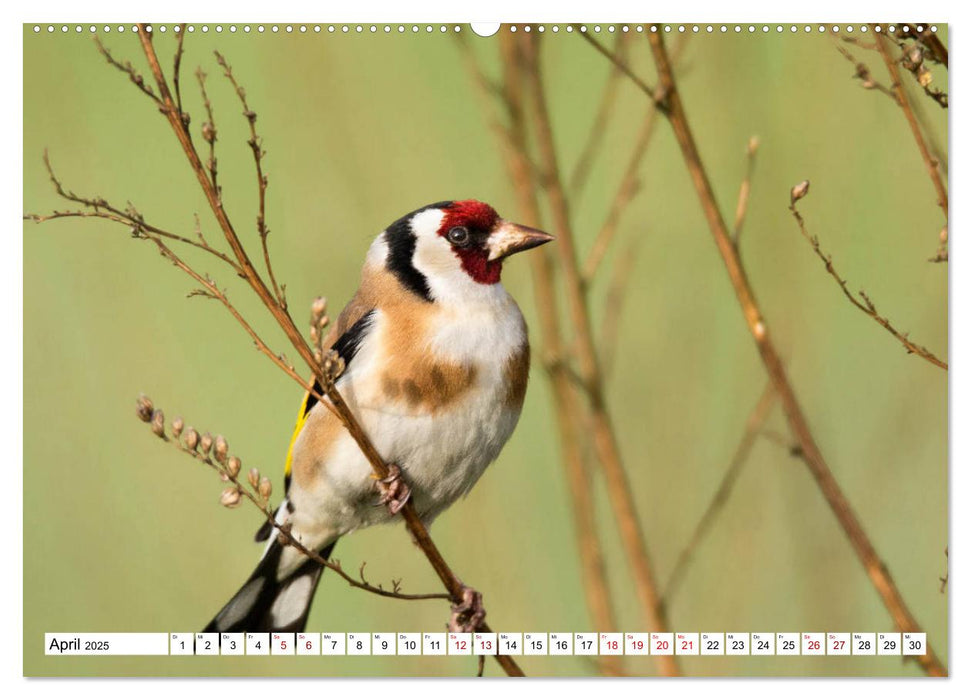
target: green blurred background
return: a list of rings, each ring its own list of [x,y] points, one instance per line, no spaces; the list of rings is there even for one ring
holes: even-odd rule
[[[93,219],[24,225],[24,672],[28,675],[471,675],[475,658],[46,658],[41,645],[46,631],[191,631],[199,629],[248,575],[260,551],[251,538],[260,517],[251,507],[228,512],[217,504],[222,485],[209,470],[160,443],[134,418],[134,397],[142,391],[198,428],[225,434],[246,465],[279,474],[301,390],[259,354],[221,306],[185,296],[192,283],[119,226]],[[722,209],[731,220],[750,135],[762,140],[742,249],[749,273],[816,438],[909,605],[944,661],[948,651],[947,595],[939,592],[947,542],[947,374],[916,357],[847,303],[797,230],[787,210],[789,187],[807,177],[813,188],[800,210],[853,289],[864,288],[900,329],[947,358],[947,266],[929,264],[943,220],[903,115],[884,94],[863,90],[829,36],[772,33],[697,36],[688,43],[681,65],[683,99]],[[194,34],[186,40],[183,87],[196,131],[205,120],[192,73],[199,64],[207,71],[219,132],[219,168],[226,204],[245,240],[255,248],[255,182],[240,108],[213,59],[213,48],[225,53],[246,88],[265,142],[271,251],[298,321],[314,295],[325,294],[335,312],[352,296],[368,242],[389,222],[420,205],[448,198],[480,198],[513,219],[515,201],[486,112],[469,80],[453,37],[439,33],[373,35],[365,33]],[[668,125],[660,122],[644,164],[641,192],[627,211],[608,266],[635,240],[639,246],[608,394],[658,578],[666,578],[727,465],[766,379]],[[670,607],[672,627],[682,631],[889,631],[892,622],[803,464],[762,438]],[[166,120],[73,26],[69,34],[24,31],[24,209],[35,213],[68,206],[52,193],[41,159],[45,147],[65,184],[80,193],[133,202],[150,222],[191,234],[196,211],[212,241],[219,236]],[[585,631],[592,627],[583,600],[572,522],[545,377],[535,366],[522,422],[501,457],[467,499],[437,521],[432,534],[457,573],[484,592],[492,628],[511,631]],[[610,66],[583,41],[563,32],[542,41],[553,124],[564,170],[571,169],[587,137]],[[372,597],[325,575],[309,628],[332,631],[440,631],[448,615],[441,601],[405,602]],[[620,178],[647,101],[625,81],[587,189],[571,202],[580,249],[588,250]],[[918,667],[893,658],[705,657],[683,659],[684,672],[695,675],[918,675]],[[351,569],[366,560],[372,582],[402,577],[406,592],[438,590],[433,572],[400,526],[357,533],[341,542],[336,555]],[[644,627],[599,478],[596,493],[618,618],[627,632]],[[189,255],[220,282],[281,351],[286,341],[233,279],[213,264]],[[521,663],[529,675],[587,675],[595,669],[581,657],[527,657]],[[527,260],[507,264],[504,281],[536,328]],[[131,30],[103,36],[111,51],[149,73]],[[464,28],[489,74],[499,73],[497,40],[474,37]],[[947,114],[922,96],[937,141],[947,147]],[[631,64],[653,82],[647,41],[633,37]],[[591,290],[594,319],[602,319],[607,274]],[[156,41],[167,71],[175,44],[170,33]],[[886,83],[878,55],[850,47]],[[631,658],[630,673],[654,674],[650,658]],[[935,70],[937,85],[946,90],[946,72]],[[768,425],[785,430],[777,410]]]

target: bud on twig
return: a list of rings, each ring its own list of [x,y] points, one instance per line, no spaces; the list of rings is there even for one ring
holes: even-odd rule
[[[157,409],[152,413],[151,426],[152,432],[159,437],[165,437],[165,420],[163,411],[161,409]]]
[[[147,422],[151,421],[152,419],[154,407],[150,398],[143,394],[139,394],[136,400],[136,413],[140,420]]]
[[[250,484],[253,488],[259,488],[260,474],[258,469],[254,467],[249,470],[248,475],[248,480]]]
[[[228,473],[232,478],[236,478],[240,472],[241,466],[241,460],[235,456],[231,456],[228,460],[226,468]]]
[[[184,428],[184,420],[180,417],[176,417],[172,423],[172,432],[175,438],[179,438],[181,435]]]
[[[808,194],[810,183],[808,180],[804,180],[792,188],[790,193],[791,205],[793,205]]]
[[[239,505],[241,501],[241,494],[237,487],[233,486],[224,490],[221,495],[220,500],[220,504],[228,508],[233,508]]]
[[[185,444],[188,449],[195,452],[199,442],[199,433],[191,426],[187,428],[185,436]]]
[[[268,500],[272,492],[272,486],[271,482],[267,477],[263,477],[259,483],[259,492],[264,501]]]
[[[214,442],[214,455],[217,461],[222,464],[225,464],[228,454],[228,443],[223,435],[217,435]]]
[[[210,433],[206,432],[201,436],[200,441],[199,447],[201,452],[203,456],[208,456],[208,455],[213,443],[213,439]]]

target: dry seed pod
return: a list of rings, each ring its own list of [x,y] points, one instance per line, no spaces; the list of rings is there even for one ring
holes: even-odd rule
[[[161,409],[157,409],[152,413],[151,426],[152,431],[157,437],[165,437],[165,419],[163,411]]]
[[[172,423],[172,432],[175,438],[179,438],[183,432],[184,426],[184,420],[180,417],[176,417]]]
[[[241,460],[235,456],[231,456],[228,460],[226,469],[229,475],[234,478],[239,474],[241,467]]]
[[[187,428],[185,435],[185,444],[188,449],[195,451],[199,442],[199,433],[191,426]]]
[[[201,436],[199,445],[200,451],[204,456],[208,456],[208,454],[211,448],[213,443],[213,439],[210,433],[206,432]]]
[[[143,394],[139,394],[136,400],[136,413],[140,420],[144,422],[148,422],[152,420],[154,410],[153,403],[150,398]]]
[[[248,480],[250,484],[253,488],[259,488],[260,474],[258,469],[254,467],[249,470],[248,475]]]
[[[313,323],[316,324],[321,317],[326,313],[327,305],[327,301],[325,297],[319,297],[319,296],[314,299],[311,306]]]
[[[272,486],[271,482],[267,477],[263,477],[259,483],[259,492],[261,496],[264,500],[268,500],[272,492]]]
[[[228,443],[223,435],[217,435],[214,442],[214,455],[218,462],[222,464],[225,464],[228,454]]]
[[[228,508],[233,508],[239,505],[241,501],[241,494],[237,487],[233,486],[225,489],[222,493],[220,499],[220,504]]]

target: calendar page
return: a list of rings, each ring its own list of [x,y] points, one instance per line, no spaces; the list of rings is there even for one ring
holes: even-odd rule
[[[949,30],[947,22],[801,23],[442,23],[29,22],[23,25],[23,675],[34,677],[151,676],[368,677],[932,677],[949,675],[948,383],[949,185]]]

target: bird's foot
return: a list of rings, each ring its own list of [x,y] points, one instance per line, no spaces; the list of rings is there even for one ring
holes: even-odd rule
[[[389,464],[389,476],[376,480],[376,486],[381,498],[374,505],[379,506],[386,505],[391,515],[396,515],[405,505],[411,497],[411,490],[402,478],[401,468],[394,464]]]
[[[451,606],[452,614],[448,626],[449,632],[456,632],[469,633],[475,631],[485,620],[486,612],[482,603],[482,594],[470,587],[463,586],[462,601]]]

